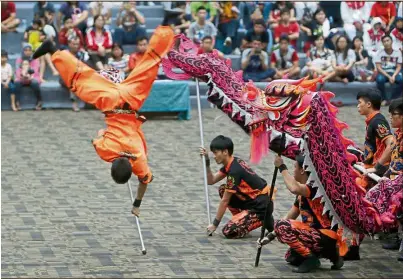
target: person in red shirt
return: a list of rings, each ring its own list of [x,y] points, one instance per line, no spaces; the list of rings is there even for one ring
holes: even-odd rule
[[[131,54],[129,58],[129,65],[128,63],[129,70],[133,70],[141,59],[142,59],[147,49],[148,45],[148,41],[147,37],[141,37],[137,39],[136,46],[137,51]]]
[[[82,32],[76,27],[74,27],[72,18],[70,17],[65,17],[64,20],[64,25],[62,29],[60,31],[58,37],[61,50],[62,49],[67,49],[69,41],[77,37],[80,41],[80,49],[84,49],[84,38]]]
[[[1,4],[1,32],[4,33],[17,31],[16,30],[21,21],[16,17],[16,8],[14,2],[2,1]]]
[[[300,29],[298,23],[294,22],[290,22],[290,10],[286,8],[285,8],[281,10],[280,16],[280,20],[279,24],[274,30],[275,42],[279,44],[280,38],[281,35],[284,34],[288,35],[289,40],[291,45],[292,45],[295,49],[297,44],[297,40],[299,37],[299,31]]]
[[[391,2],[389,2],[377,1],[372,7],[370,15],[372,17],[380,17],[385,25],[386,27],[384,31],[389,32],[394,21],[396,16],[396,9],[395,5]]]
[[[279,41],[280,46],[278,50],[273,51],[271,55],[271,64],[270,68],[275,69],[276,73],[273,79],[281,79],[284,75],[288,74],[290,78],[298,76],[300,72],[299,59],[296,51],[289,47],[289,38],[286,36],[281,36]]]

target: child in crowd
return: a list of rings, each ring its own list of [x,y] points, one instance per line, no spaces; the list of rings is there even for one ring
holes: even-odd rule
[[[114,43],[112,47],[112,51],[111,56],[108,60],[108,66],[119,70],[121,75],[123,79],[125,79],[127,74],[130,72],[128,65],[129,61],[129,55],[125,54],[123,49],[119,44],[115,43]]]
[[[2,90],[6,90],[9,95],[10,93],[11,106],[14,112],[19,110],[19,105],[16,101],[15,88],[14,84],[12,80],[13,76],[13,71],[12,67],[8,62],[8,53],[2,49],[1,54],[1,88]]]

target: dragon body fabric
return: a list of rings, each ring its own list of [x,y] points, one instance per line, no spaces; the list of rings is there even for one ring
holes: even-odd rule
[[[317,80],[290,80],[284,79],[270,82],[264,90],[259,89],[251,82],[243,82],[242,72],[234,72],[225,61],[214,54],[196,54],[196,47],[184,35],[178,35],[176,47],[171,50],[163,61],[164,70],[167,76],[173,79],[186,79],[194,76],[210,85],[207,94],[208,101],[215,105],[251,136],[251,162],[256,163],[271,150],[278,152],[281,134],[286,132],[286,145],[282,155],[292,159],[302,152],[305,156],[304,164],[311,173],[307,182],[318,188],[316,198],[320,198],[324,205],[323,215],[328,212],[332,219],[332,227],[336,225],[343,229],[343,234],[359,233],[370,234],[389,229],[397,225],[396,214],[402,209],[403,193],[403,175],[393,180],[382,181],[368,192],[356,184],[355,179],[358,175],[351,165],[358,159],[347,151],[347,147],[354,146],[354,142],[344,137],[342,133],[349,126],[336,118],[337,110],[329,101],[335,95],[330,92],[315,92]],[[184,73],[174,73],[173,68],[180,68]]]

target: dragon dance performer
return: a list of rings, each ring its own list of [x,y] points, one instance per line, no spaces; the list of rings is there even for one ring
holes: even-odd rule
[[[200,148],[200,155],[206,157],[207,175],[207,181],[209,185],[213,185],[226,177],[228,182],[219,187],[219,194],[221,199],[216,216],[212,224],[209,225],[207,229],[209,233],[215,232],[227,208],[229,209],[233,216],[231,220],[224,226],[222,231],[224,236],[228,238],[242,238],[251,231],[261,227],[264,221],[264,217],[269,198],[268,194],[269,188],[266,181],[257,175],[243,160],[233,156],[234,145],[230,138],[221,135],[214,138],[210,145],[210,150],[214,153],[214,158],[217,164],[221,164],[224,166],[217,173],[213,174],[210,168],[210,160],[207,152],[204,148]]]
[[[117,72],[112,71],[115,75],[111,76],[109,71],[104,71],[99,74],[95,71],[78,60],[68,52],[57,50],[50,41],[45,41],[32,57],[35,59],[47,53],[52,54],[52,61],[60,74],[65,84],[82,100],[93,105],[105,114],[106,129],[98,131],[98,138],[92,141],[94,147],[99,156],[104,160],[112,163],[111,170],[111,175],[114,181],[119,184],[127,183],[131,176],[132,172],[138,177],[139,183],[136,199],[133,204],[132,213],[138,217],[140,212],[139,208],[148,184],[154,179],[147,161],[147,150],[145,138],[140,126],[145,122],[144,116],[139,116],[137,112],[141,107],[149,94],[153,83],[156,78],[161,59],[171,48],[174,38],[174,34],[170,27],[159,26],[155,31],[150,41],[148,49],[136,67],[125,80],[119,83]]]
[[[285,219],[277,220],[274,226],[274,232],[280,242],[287,244],[290,248],[287,252],[286,256],[286,261],[293,265],[299,266],[292,271],[299,273],[306,273],[316,269],[321,265],[319,257],[328,258],[333,264],[330,269],[336,270],[342,268],[344,263],[341,255],[347,250],[347,246],[341,240],[341,236],[336,226],[331,230],[331,222],[328,213],[322,215],[324,207],[319,198],[314,200],[318,188],[313,187],[307,183],[310,172],[305,170],[303,166],[304,158],[302,155],[297,155],[294,167],[294,177],[290,174],[281,157],[277,156],[274,163],[281,173],[285,183],[289,191],[297,196],[293,207],[287,215]],[[302,221],[294,220],[301,214]],[[258,244],[263,245],[269,242],[260,242],[259,238]]]

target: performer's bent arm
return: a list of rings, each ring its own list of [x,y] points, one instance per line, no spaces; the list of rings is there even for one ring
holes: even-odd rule
[[[140,181],[138,188],[137,195],[136,199],[138,200],[142,200],[147,188],[147,184],[141,183]]]
[[[292,206],[292,207],[289,211],[284,218],[284,219],[288,220],[292,219],[290,220],[296,220],[300,214],[299,208],[295,206]]]
[[[199,152],[201,156],[205,156],[206,167],[207,171],[207,181],[208,185],[212,185],[220,181],[226,177],[226,174],[225,174],[220,171],[214,174],[213,173],[211,170],[210,165],[210,160],[208,156],[208,154],[205,148],[201,147],[199,148]]]
[[[221,221],[223,217],[228,206],[230,200],[232,196],[232,193],[225,191],[221,200],[219,204],[218,209],[216,215],[216,219],[219,221]]]

